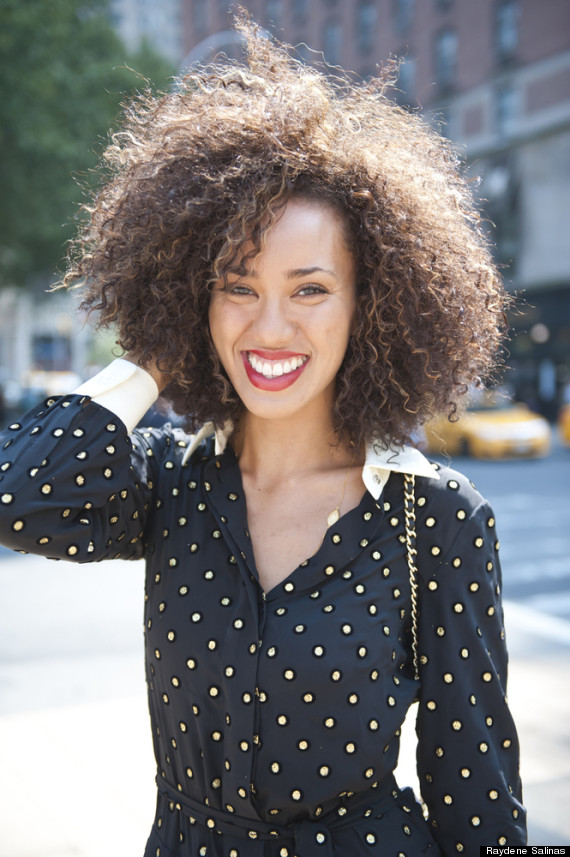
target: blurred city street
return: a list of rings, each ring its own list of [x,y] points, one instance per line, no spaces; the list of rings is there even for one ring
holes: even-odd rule
[[[100,857],[108,852],[109,840],[120,857],[141,857],[153,814],[154,772],[145,696],[142,647],[143,564],[109,563],[81,567],[13,554],[0,547],[0,766],[4,774],[0,785],[0,857]],[[506,623],[511,655],[510,701],[520,731],[525,799],[529,812],[530,844],[559,845],[570,843],[570,605],[569,450],[556,449],[547,460],[491,463],[459,458],[455,463],[494,504],[502,546]],[[399,779],[408,782],[413,749],[408,722]]]
[[[170,342],[189,342],[190,299],[176,299],[176,314],[169,310],[181,284],[162,276],[196,245],[216,254],[239,220],[238,164],[254,151],[255,128],[267,128],[287,91],[279,79],[281,64],[269,64],[274,92],[260,122],[257,111],[261,63],[231,85],[222,77],[224,98],[251,87],[253,108],[234,115],[250,136],[231,154],[235,132],[224,138],[225,108],[208,116],[195,96],[215,81],[214,61],[242,61],[247,53],[243,29],[234,25],[237,5],[245,8],[262,35],[289,44],[294,61],[332,77],[323,103],[313,82],[284,115],[297,133],[280,138],[281,119],[274,128],[275,159],[303,182],[329,146],[340,154],[327,175],[336,180],[353,147],[359,169],[347,173],[338,212],[357,205],[346,224],[359,259],[359,230],[368,222],[375,225],[379,254],[374,290],[394,261],[406,259],[397,310],[414,293],[416,319],[444,355],[453,351],[417,307],[443,302],[453,290],[452,324],[467,324],[461,279],[446,277],[457,249],[462,270],[471,277],[470,243],[454,243],[452,223],[438,215],[418,215],[416,201],[447,198],[439,161],[451,179],[456,159],[481,218],[477,221],[460,184],[454,184],[453,203],[490,242],[490,251],[513,301],[507,312],[506,382],[486,419],[457,435],[454,451],[511,449],[523,455],[546,447],[551,425],[555,444],[546,459],[490,462],[461,456],[453,461],[493,504],[501,546],[505,622],[510,656],[509,699],[521,740],[521,766],[531,845],[553,846],[570,844],[570,247],[566,225],[570,186],[570,3],[566,0],[455,0],[346,0],[312,3],[302,0],[240,0],[239,4],[206,0],[64,0],[58,3],[2,3],[0,210],[0,427],[46,397],[68,392],[108,364],[124,337],[112,322],[129,309],[127,329],[152,292],[158,301],[151,342],[137,333],[135,353],[153,354],[160,319],[168,319]],[[142,857],[154,814],[155,774],[143,663],[144,563],[107,562],[80,566],[15,553],[0,547],[0,857]],[[211,175],[203,186],[204,203],[214,199],[212,177],[227,156],[234,191],[219,198],[229,221],[203,241],[189,217],[208,222],[194,163],[209,163],[198,137],[216,143]],[[409,133],[395,133],[397,113],[388,110],[376,157],[370,108],[375,91],[446,137],[451,147],[439,155],[434,135],[424,152]],[[143,164],[151,151],[158,190],[132,177],[95,203],[90,194],[120,164]],[[65,248],[71,248],[69,283],[89,286],[109,325],[95,333],[77,306],[85,291],[52,288],[65,272]],[[162,94],[160,104],[187,105],[153,149],[151,126],[160,112],[140,95],[145,88]],[[404,724],[398,782],[416,788],[414,707]],[[336,93],[344,99],[354,144],[342,146],[333,110]],[[94,206],[93,246],[69,243],[90,207]],[[144,253],[135,256],[140,224],[156,222],[162,231],[163,249],[144,232]],[[149,114],[125,130],[120,115],[131,99]],[[117,261],[117,271],[140,271],[106,279],[105,266],[90,268],[90,255]],[[286,158],[315,133],[320,157]],[[489,288],[487,309],[495,310],[488,263],[477,289]],[[177,179],[167,196],[166,173],[189,177],[187,186]],[[129,214],[122,228],[107,199]],[[417,155],[411,187],[399,183]],[[407,268],[412,245],[423,265]],[[365,84],[356,102],[347,81]],[[159,303],[157,283],[164,283],[164,306]],[[369,244],[364,271],[374,257]],[[397,165],[393,146],[403,146]],[[471,346],[478,338],[470,321]],[[256,166],[250,181],[261,182]]]
[[[556,446],[550,456],[544,459],[493,462],[462,458],[455,459],[452,465],[470,477],[481,493],[491,501],[496,515],[503,575],[503,593],[508,647],[510,652],[509,701],[518,728],[521,745],[521,771],[529,822],[529,845],[561,845],[570,842],[570,639],[570,450]],[[411,770],[412,761],[409,749],[405,755],[406,771]]]

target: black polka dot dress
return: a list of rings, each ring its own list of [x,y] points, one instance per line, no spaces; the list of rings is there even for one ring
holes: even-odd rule
[[[500,600],[500,572],[492,511],[468,481],[456,472],[442,468],[438,479],[416,478],[416,505],[420,579],[419,682],[414,680],[410,640],[410,588],[406,558],[402,477],[393,473],[378,501],[366,490],[360,504],[330,528],[320,549],[267,594],[257,582],[239,465],[230,447],[217,456],[210,437],[184,462],[189,437],[168,426],[127,435],[123,425],[108,411],[85,398],[70,395],[47,403],[5,431],[0,442],[1,541],[14,549],[82,562],[114,558],[146,558],[145,637],[149,707],[157,766],[158,804],[144,857],[341,857],[479,854],[479,844],[515,846],[525,843],[525,812],[521,805],[517,737],[504,697],[507,664]],[[392,774],[397,761],[400,726],[413,699],[418,698],[418,772],[428,820],[410,789],[398,789]]]

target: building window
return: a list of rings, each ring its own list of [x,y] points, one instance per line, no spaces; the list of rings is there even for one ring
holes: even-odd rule
[[[496,130],[501,137],[506,137],[511,136],[515,128],[518,112],[518,103],[516,91],[511,83],[502,83],[495,91],[495,110]]]
[[[497,56],[500,62],[504,62],[512,59],[515,55],[518,47],[519,39],[519,18],[520,10],[518,0],[500,0],[496,8],[496,27],[495,32]]]
[[[307,16],[307,0],[293,0],[292,6],[292,10],[293,20],[297,23],[305,23]]]
[[[495,259],[503,266],[508,266],[513,270],[520,246],[520,183],[513,153],[508,156],[499,156],[497,160],[488,164],[483,176],[481,194],[485,201],[484,207],[486,215],[493,225],[491,236],[493,240]]]
[[[342,33],[340,24],[336,21],[329,21],[325,23],[323,31],[323,50],[325,61],[330,65],[336,65],[340,64],[341,58]]]
[[[231,4],[226,0],[219,0],[218,5],[218,14],[221,19],[224,20],[231,10]]]
[[[357,44],[360,52],[367,52],[371,51],[375,43],[377,16],[377,10],[375,0],[362,0],[357,7]]]
[[[118,3],[114,0],[111,4],[110,9],[110,18],[111,22],[115,28],[119,29],[122,24],[124,19],[124,15],[123,11]]]
[[[401,57],[399,61],[398,71],[397,90],[396,94],[397,100],[400,104],[410,105],[414,99],[416,82],[416,63],[415,59],[407,57]]]
[[[49,334],[45,335],[35,335],[32,340],[32,357],[33,363],[39,371],[69,371],[71,367],[72,363],[71,343],[68,337],[56,334]]]
[[[399,34],[407,32],[411,27],[413,22],[414,8],[414,0],[392,0],[393,8],[393,15],[395,28]]]
[[[453,139],[454,135],[452,133],[452,112],[449,106],[442,106],[429,116],[430,123],[437,131],[441,135],[449,139]]]
[[[282,0],[267,0],[266,5],[266,26],[274,31],[281,29],[282,13]]]
[[[194,11],[193,20],[195,33],[199,36],[204,35],[208,32],[209,24],[209,5],[208,0],[194,0],[194,4],[193,11]]]
[[[454,86],[455,82],[457,61],[457,35],[455,31],[450,29],[443,29],[436,35],[435,44],[435,77],[440,90],[447,91],[451,90]]]

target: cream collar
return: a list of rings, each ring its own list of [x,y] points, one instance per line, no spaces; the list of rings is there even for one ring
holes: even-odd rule
[[[379,442],[373,442],[367,445],[365,462],[362,471],[362,478],[365,486],[376,501],[381,495],[391,472],[397,472],[439,479],[435,466],[429,462],[419,450],[413,447],[407,446],[394,449],[384,449]],[[204,438],[214,435],[216,455],[222,454],[226,448],[228,439],[233,429],[233,424],[228,420],[222,430],[215,430],[213,423],[208,422],[193,436],[181,462],[185,464]]]

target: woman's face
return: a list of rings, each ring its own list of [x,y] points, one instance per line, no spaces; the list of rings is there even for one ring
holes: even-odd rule
[[[328,204],[300,198],[291,198],[268,231],[262,253],[231,270],[226,283],[219,281],[214,288],[209,309],[210,329],[214,345],[226,372],[247,411],[260,417],[274,419],[302,414],[306,408],[322,408],[330,415],[334,401],[336,376],[345,354],[352,327],[356,304],[355,265],[353,256],[347,245],[346,231],[340,214]]]

